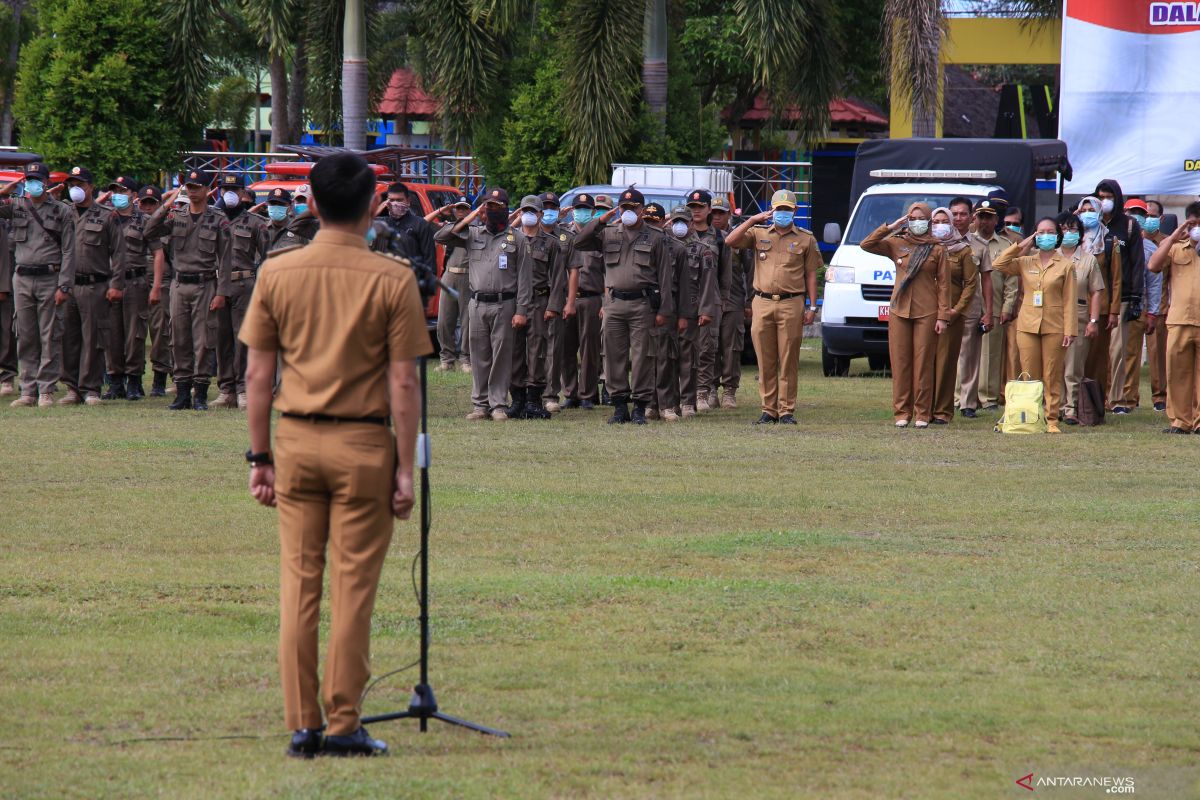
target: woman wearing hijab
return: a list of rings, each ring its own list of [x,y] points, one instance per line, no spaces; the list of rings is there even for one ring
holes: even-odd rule
[[[932,424],[939,425],[949,424],[954,414],[954,392],[966,313],[974,298],[980,278],[978,262],[972,248],[953,226],[950,210],[941,206],[932,212],[931,232],[945,249],[949,273],[949,308],[946,331],[936,338],[934,402]]]
[[[944,248],[930,233],[931,209],[926,203],[911,204],[907,214],[890,225],[882,225],[860,242],[864,251],[889,258],[895,266],[895,285],[891,296],[888,328],[889,348],[893,382],[893,400],[895,427],[906,428],[911,420],[915,428],[927,428],[933,415],[934,379],[936,356],[936,337],[945,331],[950,308],[949,297],[949,267]]]
[[[1111,331],[1118,326],[1120,315],[1120,297],[1122,289],[1122,251],[1120,241],[1108,228],[1103,221],[1101,200],[1093,195],[1081,199],[1075,211],[1083,226],[1081,248],[1096,259],[1105,284],[1105,293],[1102,299],[1099,332],[1095,340],[1091,342],[1084,368],[1084,375],[1096,381],[1106,396],[1109,384],[1110,366],[1108,357]]]
[[[1100,331],[1105,290],[1104,279],[1095,256],[1083,246],[1084,226],[1077,216],[1069,212],[1063,212],[1057,219],[1062,231],[1062,241],[1059,252],[1073,263],[1075,271],[1077,327],[1083,333],[1074,340],[1067,352],[1064,371],[1065,389],[1064,405],[1062,415],[1067,425],[1077,425],[1078,398],[1085,365],[1090,350]]]
[[[1044,384],[1044,404],[1049,433],[1061,433],[1057,424],[1062,406],[1064,374],[1064,355],[1077,337],[1077,325],[1075,271],[1073,262],[1057,250],[1062,241],[1062,229],[1053,217],[1045,217],[1038,221],[1034,234],[1005,250],[993,264],[993,268],[1007,275],[1019,275],[1022,283],[1023,298],[1016,323],[1021,371]],[[1037,254],[1028,254],[1036,243]]]

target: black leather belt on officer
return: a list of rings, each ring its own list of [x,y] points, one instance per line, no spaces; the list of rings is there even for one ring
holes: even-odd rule
[[[175,279],[182,284],[201,284],[207,281],[215,281],[217,276],[215,272],[176,272]]]
[[[633,291],[629,291],[621,290],[609,287],[608,291],[613,299],[628,301],[635,301],[644,299],[648,301],[653,309],[656,310],[661,306],[661,294],[659,288],[649,287]]]
[[[786,293],[768,293],[754,290],[754,295],[765,299],[776,301],[786,300],[802,296],[806,293],[802,292]]]
[[[481,303],[498,303],[516,299],[516,292],[501,292],[499,293],[475,293],[472,298]]]
[[[148,275],[148,268],[141,268],[127,269],[126,274],[126,279],[134,279],[144,277]]]
[[[604,293],[596,291],[578,290],[576,293],[577,300],[579,298],[585,298],[600,297]]]
[[[73,283],[77,286],[85,286],[97,284],[106,283],[111,280],[111,275],[95,274],[82,274],[76,273]]]
[[[60,265],[56,264],[48,264],[46,265],[18,265],[16,268],[16,274],[23,276],[32,277],[42,276],[54,274],[60,271]]]
[[[343,417],[320,414],[300,414],[288,412],[281,412],[282,417],[316,423],[360,423],[386,426],[389,422],[389,417],[376,416],[360,417]]]
[[[249,279],[254,279],[256,275],[256,270],[236,270],[231,273],[231,280],[236,281],[241,281]]]

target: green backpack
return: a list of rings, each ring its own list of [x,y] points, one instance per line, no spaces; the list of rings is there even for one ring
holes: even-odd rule
[[[1005,393],[1006,402],[1004,415],[995,427],[996,432],[1023,434],[1044,433],[1048,430],[1044,412],[1044,386],[1042,381],[1028,380],[1028,373],[1022,373],[1017,380],[1011,380],[1006,384]]]

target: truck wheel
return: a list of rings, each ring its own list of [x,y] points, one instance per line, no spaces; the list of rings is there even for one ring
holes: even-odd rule
[[[824,377],[844,377],[848,375],[851,359],[847,356],[841,356],[835,355],[829,352],[825,344],[823,342],[821,351],[822,359],[822,368]]]
[[[868,355],[869,368],[875,372],[882,372],[890,370],[890,360],[888,355],[884,354]]]

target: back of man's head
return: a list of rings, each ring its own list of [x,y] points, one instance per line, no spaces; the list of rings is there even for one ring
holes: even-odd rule
[[[321,158],[310,172],[309,180],[316,205],[316,213],[322,222],[332,224],[350,224],[364,219],[373,199],[376,181],[374,173],[362,156],[350,153],[342,153]]]

